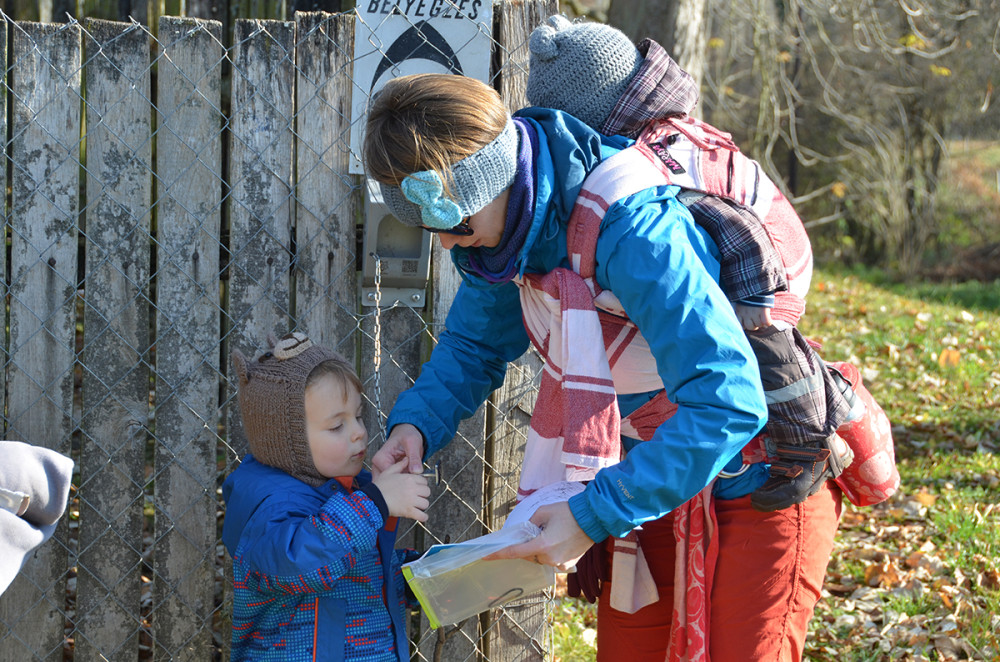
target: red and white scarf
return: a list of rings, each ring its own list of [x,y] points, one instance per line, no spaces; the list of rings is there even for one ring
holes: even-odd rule
[[[569,254],[573,269],[556,269],[544,275],[530,274],[519,280],[525,326],[533,343],[546,362],[528,437],[518,493],[519,499],[554,481],[591,479],[601,469],[621,460],[620,433],[648,441],[659,425],[677,410],[662,393],[622,421],[615,392],[636,393],[663,389],[648,345],[611,292],[601,290],[594,279],[595,251],[601,220],[612,203],[630,194],[670,182],[636,149],[626,149],[601,163],[587,179],[571,214],[568,231]],[[674,532],[677,543],[673,623],[668,661],[708,661],[708,600],[715,555],[714,512],[710,486],[675,510]],[[610,605],[629,614],[660,599],[634,531],[614,543]]]

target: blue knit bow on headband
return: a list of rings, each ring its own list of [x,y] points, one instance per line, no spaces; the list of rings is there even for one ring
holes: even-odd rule
[[[444,189],[442,179],[436,171],[428,170],[414,173],[404,178],[400,187],[405,197],[421,208],[421,218],[424,225],[428,227],[443,230],[448,230],[458,225],[462,220],[462,212],[458,204],[444,195]]]

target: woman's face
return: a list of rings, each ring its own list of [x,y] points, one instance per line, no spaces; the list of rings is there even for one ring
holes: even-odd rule
[[[464,236],[442,232],[437,234],[442,246],[449,250],[456,246],[493,248],[499,245],[505,227],[510,190],[509,188],[503,191],[492,201],[476,213],[469,217],[469,226],[474,230],[473,234]]]

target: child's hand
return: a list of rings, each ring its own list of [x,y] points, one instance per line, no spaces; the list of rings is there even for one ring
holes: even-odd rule
[[[408,460],[404,457],[374,477],[373,482],[380,491],[386,503],[391,516],[409,518],[422,522],[427,520],[426,510],[429,505],[430,490],[427,479],[419,474],[403,473]]]
[[[738,303],[734,303],[733,306],[738,319],[743,329],[749,331],[763,329],[772,326],[771,309],[766,307],[752,306]]]

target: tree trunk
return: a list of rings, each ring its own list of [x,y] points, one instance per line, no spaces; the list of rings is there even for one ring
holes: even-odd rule
[[[608,16],[608,23],[621,30],[636,42],[647,37],[654,39],[691,75],[700,88],[707,50],[708,11],[707,0],[619,0],[611,0]]]

